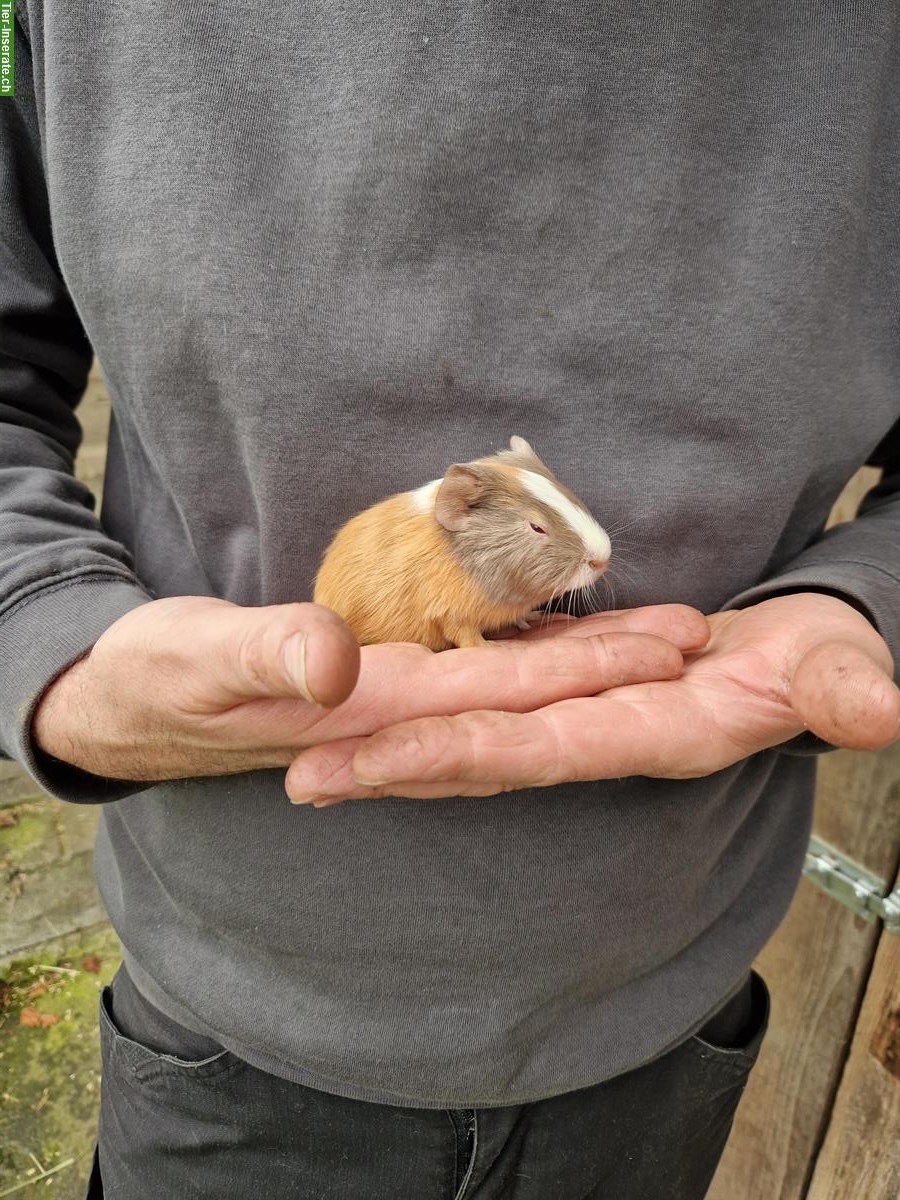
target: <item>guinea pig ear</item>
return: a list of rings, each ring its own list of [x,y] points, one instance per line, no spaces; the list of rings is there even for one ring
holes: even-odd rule
[[[436,495],[434,513],[439,524],[447,530],[456,532],[465,528],[471,519],[471,510],[484,495],[484,475],[474,464],[454,464],[448,468]]]
[[[531,460],[546,472],[550,471],[536,453],[533,448],[527,440],[517,435],[513,435],[510,439],[510,450],[516,454]]]

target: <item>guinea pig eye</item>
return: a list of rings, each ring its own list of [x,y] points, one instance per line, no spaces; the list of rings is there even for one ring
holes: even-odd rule
[[[534,523],[530,523],[530,528],[535,532],[539,534],[546,534],[546,530],[538,525]]]

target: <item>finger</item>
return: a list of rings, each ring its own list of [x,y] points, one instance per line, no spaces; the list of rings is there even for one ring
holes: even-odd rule
[[[820,643],[804,655],[796,669],[790,684],[790,701],[799,718],[816,735],[835,746],[862,750],[877,749],[888,745],[900,735],[900,692],[885,669],[866,652],[853,643],[832,641]]]
[[[353,756],[367,742],[365,736],[338,740],[303,751],[287,770],[285,778],[285,790],[292,803],[299,804],[314,802],[329,797],[336,800],[343,798],[360,798],[375,793],[354,781],[351,768]]]
[[[366,742],[367,738],[348,738],[316,749],[311,755],[316,760],[314,772],[305,764],[301,775],[292,766],[286,774],[285,787],[291,802],[298,805],[311,804],[316,807],[326,807],[351,799],[370,799],[383,797],[387,795],[421,799],[463,795],[488,795],[498,792],[496,784],[487,782],[455,781],[425,784],[415,781],[405,781],[388,787],[371,787],[360,784],[353,778],[352,763],[354,755]],[[297,761],[304,763],[305,754]]]
[[[334,612],[320,605],[300,603],[272,606],[252,607],[230,606],[218,610],[195,631],[196,656],[203,662],[205,687],[197,702],[197,710],[216,712],[229,705],[256,698],[300,698],[329,708],[347,699],[357,680],[360,663],[359,647],[349,628]]]
[[[423,716],[451,714],[484,709],[529,710],[573,696],[594,695],[607,688],[645,680],[677,677],[683,665],[681,654],[670,642],[655,635],[622,631],[632,614],[619,614],[621,622],[607,616],[601,632],[584,629],[580,635],[537,640],[513,639],[488,646],[454,649],[436,654],[417,644],[399,643],[366,646],[362,653],[359,679],[350,699],[332,712],[317,717],[312,727],[297,724],[297,715],[280,713],[278,702],[257,701],[255,719],[268,728],[290,726],[294,739],[287,744],[308,744],[322,744],[343,738],[371,734],[388,725]],[[664,606],[692,612],[686,606]]]
[[[367,739],[360,737],[333,742],[308,753],[315,761],[315,770],[310,770],[305,753],[297,761],[302,764],[301,774],[292,766],[286,774],[285,783],[286,792],[293,804],[312,804],[316,807],[330,806],[351,799],[371,799],[389,794],[412,798],[434,798],[452,795],[488,795],[498,790],[492,783],[473,784],[460,781],[449,784],[450,789],[458,787],[458,791],[448,790],[448,783],[420,784],[413,781],[394,786],[391,790],[369,787],[357,783],[352,774],[352,762],[355,752],[362,747]]]
[[[565,701],[531,713],[485,711],[410,721],[371,735],[354,755],[351,768],[356,783],[391,790],[396,780],[414,780],[420,784],[453,780],[495,784],[497,791],[534,786],[546,786],[569,780],[610,778],[638,774],[655,775],[676,773],[679,762],[700,762],[692,742],[706,738],[705,729],[670,712],[671,703],[660,704],[656,718],[638,705],[619,701],[606,701],[601,697]]]
[[[518,635],[518,641],[536,641],[552,637],[566,636],[585,637],[608,631],[647,633],[663,638],[685,652],[699,650],[707,644],[710,636],[710,626],[705,616],[693,607],[681,604],[666,604],[594,614],[581,618],[568,618],[559,614],[550,614],[550,620]]]
[[[540,708],[563,699],[595,695],[609,688],[653,680],[677,678],[682,669],[682,655],[670,642],[648,634],[610,633],[591,637],[554,639],[534,645],[514,641],[491,647],[453,650],[438,655],[414,653],[420,648],[372,647],[364,658],[361,679],[348,705],[324,717],[304,735],[304,741],[317,743],[321,753],[312,745],[291,767],[292,786],[298,794],[319,791],[331,768],[331,752],[323,748],[343,738],[375,733],[386,726],[425,716],[440,716],[484,709],[520,712]],[[409,686],[413,676],[417,686]]]
[[[374,800],[391,798],[425,800],[496,795],[501,791],[494,783],[482,783],[461,780],[429,784],[421,784],[415,781],[404,781],[382,788],[355,788],[353,793],[345,796],[315,796],[295,803],[319,809],[339,805],[348,800]]]
[[[422,799],[432,799],[459,796],[485,796],[495,794],[503,790],[496,783],[466,780],[455,780],[426,783],[414,780],[397,782],[386,786],[372,787],[359,784],[353,778],[351,767],[353,752],[365,739],[351,739],[355,745],[346,747],[346,760],[323,786],[323,790],[311,792],[298,792],[293,788],[289,772],[286,781],[286,790],[291,803],[297,805],[311,805],[316,808],[337,805],[347,800],[372,799],[391,797]]]

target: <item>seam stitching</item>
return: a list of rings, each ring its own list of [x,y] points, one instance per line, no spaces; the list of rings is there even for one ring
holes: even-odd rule
[[[478,1130],[477,1109],[472,1109],[467,1111],[467,1131],[472,1133],[472,1146],[467,1170],[454,1200],[463,1200],[473,1175],[478,1145]],[[468,1122],[468,1112],[471,1112],[471,1126]]]

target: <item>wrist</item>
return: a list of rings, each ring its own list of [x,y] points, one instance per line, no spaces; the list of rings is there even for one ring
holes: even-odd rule
[[[86,682],[88,650],[54,679],[42,693],[32,715],[29,732],[33,751],[57,763],[80,767],[82,755],[77,729],[72,726],[72,714],[86,714],[89,710]]]
[[[837,589],[820,586],[799,585],[794,587],[788,587],[774,592],[766,599],[775,598],[780,596],[805,593],[830,596],[842,601],[862,615],[877,631],[878,627],[873,615],[864,603],[855,596]]]

